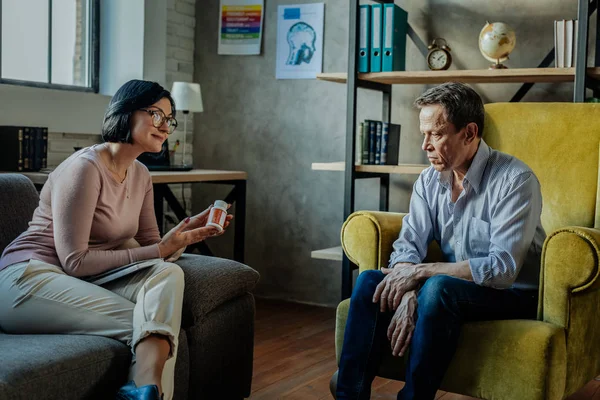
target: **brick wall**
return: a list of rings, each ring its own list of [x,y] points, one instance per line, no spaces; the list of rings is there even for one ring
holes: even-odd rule
[[[87,147],[102,141],[100,135],[79,134],[65,133],[49,132],[48,137],[48,151],[47,164],[48,168],[52,168],[58,165],[72,154],[73,154],[75,147]]]
[[[196,0],[167,0],[167,62],[166,81],[167,87],[170,91],[173,81],[193,82],[194,66],[194,52],[195,44],[194,40],[196,20],[195,16]],[[183,152],[184,114],[180,112],[177,115],[179,126],[176,132],[172,134],[169,140],[171,148],[178,138],[181,143],[174,158],[176,163],[182,163]],[[185,205],[187,213],[191,215],[192,193],[190,184],[183,185],[179,184],[169,186],[178,199],[182,200],[182,192],[185,197]],[[185,164],[192,164],[193,122],[193,114],[187,114],[186,150],[185,159]],[[165,215],[170,217],[177,221],[172,212],[166,206]],[[172,225],[167,222],[164,229],[169,229]]]
[[[167,60],[166,83],[170,90],[174,81],[193,82],[194,65],[193,61],[194,57],[195,10],[195,0],[167,0]],[[186,163],[192,163],[192,150],[191,146],[193,138],[193,114],[187,115],[187,129],[186,142],[187,146],[185,160]],[[176,162],[181,163],[183,141],[184,123],[184,117],[183,113],[179,113],[177,117],[179,124],[178,130],[171,137],[169,142],[179,139],[182,144],[178,150],[179,154],[176,154]]]

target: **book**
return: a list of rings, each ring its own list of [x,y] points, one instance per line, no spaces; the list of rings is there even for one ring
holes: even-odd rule
[[[555,63],[556,67],[561,68],[565,68],[565,20],[555,21],[555,34],[556,38],[555,57]]]
[[[364,126],[364,122],[361,122],[356,129],[355,151],[355,165],[361,165],[362,161],[362,152],[363,154],[362,147],[362,137]]]
[[[375,164],[375,156],[376,134],[376,121],[370,120],[368,120],[369,126],[369,160],[368,164],[373,165]]]
[[[151,267],[155,265],[159,262],[164,260],[160,258],[156,258],[147,260],[135,262],[124,266],[115,268],[96,275],[85,277],[83,279],[88,282],[98,285],[104,284],[134,273],[140,270]]]
[[[574,20],[574,25],[573,30],[574,28],[573,43],[573,57],[572,55],[573,61],[573,65],[571,66],[575,67],[576,65],[577,54],[578,32],[579,27],[578,20]]]
[[[31,161],[31,157],[33,152],[32,139],[33,141],[32,134],[32,128],[28,127],[24,127],[23,130],[23,171],[32,171]]]
[[[401,71],[405,70],[405,59],[407,38],[408,26],[408,13],[400,7],[392,3],[390,4],[383,4],[383,33],[382,64],[382,71]]]
[[[381,165],[381,151],[382,129],[382,122],[378,121],[376,121],[376,126],[375,147],[375,165]]]
[[[389,136],[389,123],[384,121],[383,125],[383,129],[382,134],[380,160],[382,165],[386,165],[387,159],[388,146]]]
[[[399,165],[399,151],[401,132],[401,125],[397,124],[392,124],[390,123],[388,127],[388,134],[385,165]]]
[[[574,38],[574,20],[565,20],[565,47],[564,51],[565,55],[565,67],[568,68],[573,67],[573,58],[574,42],[573,44]]]
[[[42,131],[42,140],[41,169],[43,169],[47,168],[48,140],[48,128],[43,126]]]
[[[365,120],[362,126],[363,130],[362,135],[362,156],[361,165],[365,165],[369,164],[369,125],[368,120]]]
[[[2,150],[2,157],[0,157],[0,170],[4,171],[19,172],[24,171],[24,127],[12,126],[0,126],[0,147]]]
[[[577,55],[578,29],[578,20],[558,20],[554,22],[554,45],[555,67],[562,68],[570,68],[575,67]]]

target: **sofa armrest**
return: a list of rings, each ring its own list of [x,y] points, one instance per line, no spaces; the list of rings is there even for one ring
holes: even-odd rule
[[[341,241],[343,249],[349,260],[358,265],[360,272],[371,269],[377,269],[382,266],[386,267],[392,250],[392,244],[398,237],[402,224],[402,219],[407,214],[403,213],[380,212],[376,211],[357,211],[349,216],[342,227],[341,234]]]
[[[591,355],[600,353],[600,319],[596,317],[600,308],[600,272],[599,268],[600,246],[600,230],[591,228],[575,227],[568,227],[557,230],[548,236],[543,246],[540,285],[539,319],[564,328],[566,332],[567,366],[566,395],[573,393],[600,372],[600,358]]]
[[[176,262],[183,270],[185,278],[185,284],[183,310],[183,326],[190,326],[223,303],[253,290],[259,278],[259,274],[254,269],[235,261],[214,257],[191,254],[183,254],[181,258]]]

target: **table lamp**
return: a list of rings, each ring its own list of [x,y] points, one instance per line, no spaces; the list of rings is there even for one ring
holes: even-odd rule
[[[175,102],[176,110],[178,111],[182,111],[184,115],[184,127],[183,150],[182,164],[185,164],[186,145],[187,133],[187,115],[191,112],[203,112],[203,106],[200,85],[196,83],[184,82],[174,82],[172,87],[171,94]]]

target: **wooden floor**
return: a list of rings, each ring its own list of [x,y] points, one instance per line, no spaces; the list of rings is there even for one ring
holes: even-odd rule
[[[257,299],[257,306],[255,340],[254,367],[251,400],[293,399],[298,400],[332,399],[329,389],[330,378],[337,368],[334,345],[335,309],[324,308],[271,300]],[[384,400],[395,400],[397,392],[402,388],[403,383],[380,378],[376,378],[372,387],[372,399]],[[592,381],[577,393],[571,396],[568,400],[600,400],[600,381]],[[445,392],[439,390],[435,399],[450,400],[469,400],[474,398]]]

